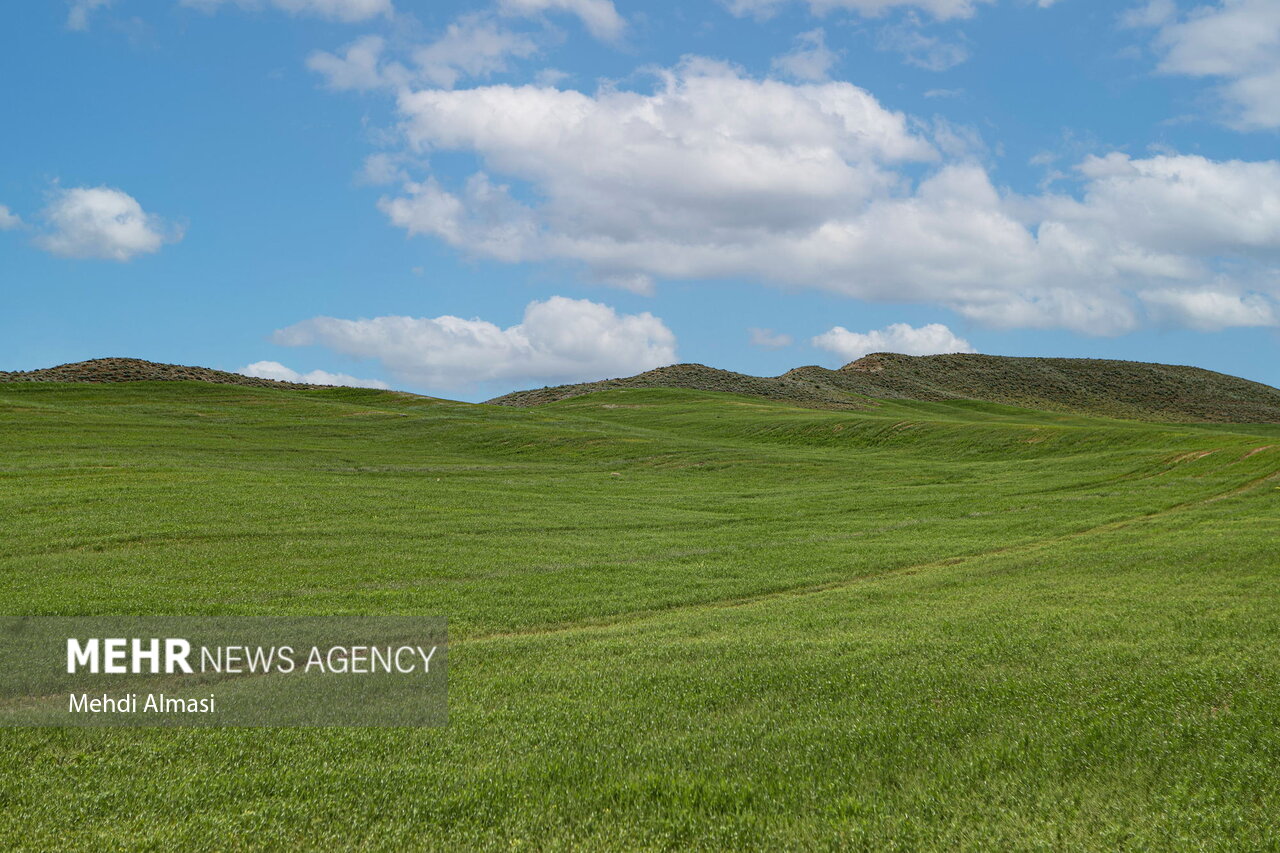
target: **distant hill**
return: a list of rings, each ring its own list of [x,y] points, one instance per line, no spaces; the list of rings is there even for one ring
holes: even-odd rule
[[[876,352],[834,371],[816,366],[799,367],[777,377],[755,377],[693,364],[666,366],[631,377],[517,392],[488,401],[498,405],[533,406],[609,389],[666,387],[728,392],[777,400],[814,408],[841,409],[866,407],[869,398],[935,401],[969,399],[1037,409],[1154,420],[1225,422],[1280,422],[1280,391],[1267,385],[1194,367],[1099,359],[1009,357],[972,354],[916,356]]]
[[[834,371],[814,365],[796,368],[776,377],[756,377],[695,364],[671,365],[624,378],[515,392],[487,401],[502,406],[529,407],[612,389],[641,388],[678,388],[748,395],[814,409],[865,409],[877,399],[902,399],[928,401],[977,400],[1036,409],[1150,420],[1199,422],[1280,423],[1280,390],[1267,385],[1194,367],[1099,359],[1029,358],[966,354],[918,356],[876,352]],[[103,358],[29,371],[0,372],[0,382],[68,382],[195,381],[243,386],[306,389],[322,387],[253,377],[208,368],[165,364],[130,358]]]
[[[794,370],[780,377],[757,377],[718,369],[699,364],[678,364],[655,369],[631,377],[515,392],[486,401],[492,404],[522,407],[534,406],[600,391],[624,388],[678,388],[735,393],[777,400],[812,408],[845,409],[866,407],[865,401],[859,401],[841,388],[825,381],[817,381]],[[821,370],[821,368],[803,368],[799,370]]]
[[[313,388],[317,386],[253,377],[213,369],[160,363],[131,358],[101,358],[29,371],[9,372],[0,371],[0,382],[89,382],[93,383],[139,381],[196,381],[258,387]]]

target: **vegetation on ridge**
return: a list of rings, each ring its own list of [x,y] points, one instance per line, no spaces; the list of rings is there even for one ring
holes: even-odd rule
[[[207,368],[168,364],[132,358],[100,358],[28,371],[0,372],[0,382],[36,382],[89,383],[152,381],[195,381],[256,387],[274,387],[302,389],[316,386],[249,376]]]
[[[487,401],[493,404],[530,407],[602,391],[626,388],[673,388],[741,394],[816,409],[861,410],[887,399],[930,401],[977,400],[1043,410],[1162,421],[1255,423],[1280,422],[1280,390],[1255,382],[1194,367],[1096,359],[1026,358],[964,354],[919,356],[877,352],[834,371],[814,366],[796,368],[778,377],[755,377],[696,364],[681,364],[658,368],[632,377],[514,392]],[[0,372],[0,382],[86,382],[197,381],[248,386],[311,389],[321,387],[253,377],[205,368],[164,364],[129,358],[104,358],[24,372]]]
[[[614,388],[667,387],[746,394],[815,408],[854,409],[868,406],[868,398],[932,401],[970,399],[1038,409],[1152,420],[1195,422],[1280,422],[1280,390],[1255,382],[1194,367],[1096,359],[1024,358],[970,354],[919,356],[877,352],[834,371],[814,366],[797,368],[775,378],[754,377],[693,364],[659,368],[633,377],[511,393],[488,402],[505,405],[532,406]]]

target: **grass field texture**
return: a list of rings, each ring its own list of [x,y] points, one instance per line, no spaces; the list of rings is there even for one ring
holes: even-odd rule
[[[426,613],[450,619],[450,726],[436,729],[0,730],[0,848],[775,849],[1277,849],[1280,834],[1280,426],[1149,424],[1032,411],[984,403],[879,402],[862,411],[816,411],[726,394],[656,389],[607,391],[522,411],[355,389],[297,390],[152,382],[109,385],[0,385],[0,607],[4,615],[147,613]]]

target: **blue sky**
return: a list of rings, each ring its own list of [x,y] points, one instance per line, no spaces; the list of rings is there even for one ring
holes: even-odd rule
[[[518,388],[627,374],[679,359],[769,376],[804,363],[837,366],[872,350],[1099,357],[1195,364],[1280,386],[1280,163],[1280,5],[1270,1],[1105,3],[1088,0],[732,0],[667,6],[604,0],[494,0],[488,3],[338,0],[77,0],[0,6],[0,290],[0,369],[27,369],[112,354],[320,381],[361,381],[473,401]]]

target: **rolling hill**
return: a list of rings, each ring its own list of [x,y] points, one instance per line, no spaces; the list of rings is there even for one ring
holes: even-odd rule
[[[134,358],[100,358],[28,371],[0,372],[0,382],[51,382],[94,383],[147,381],[194,381],[255,387],[307,388],[322,387],[249,376],[207,368],[160,363]]]
[[[653,388],[671,388],[745,395],[812,409],[864,410],[886,400],[948,401],[973,400],[1046,411],[1173,422],[1280,423],[1280,390],[1257,382],[1194,367],[1099,359],[1029,358],[966,354],[918,356],[876,352],[836,370],[813,366],[798,367],[776,377],[757,377],[697,364],[671,364],[630,377],[513,392],[487,401],[491,404],[527,408],[610,390]],[[252,377],[207,368],[158,363],[134,358],[103,358],[29,371],[0,373],[0,382],[79,382],[192,381],[243,386],[312,389],[323,387]]]
[[[1029,358],[966,354],[918,356],[876,352],[834,371],[816,366],[799,367],[777,377],[755,377],[694,364],[666,366],[633,377],[515,392],[488,401],[493,404],[529,407],[610,389],[667,387],[735,393],[781,401],[812,408],[863,409],[873,400],[898,399],[926,401],[977,400],[1035,409],[1176,422],[1280,422],[1280,391],[1267,385],[1194,367],[1099,359]]]

